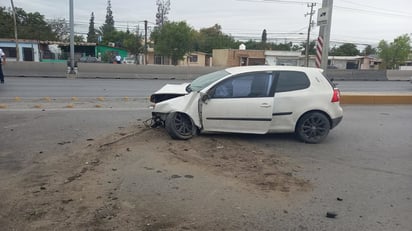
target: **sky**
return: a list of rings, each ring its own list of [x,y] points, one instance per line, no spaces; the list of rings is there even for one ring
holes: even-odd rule
[[[319,28],[316,24],[318,11],[322,4],[322,0],[311,1],[307,0],[170,0],[171,4],[168,16],[169,21],[185,21],[190,26],[197,30],[210,27],[216,24],[221,25],[223,33],[228,34],[239,40],[260,40],[263,30],[266,29],[268,41],[278,42],[297,42],[306,41],[308,31],[310,10],[309,3],[315,2],[313,20],[316,25],[311,28],[310,39],[314,40],[318,36]],[[382,40],[392,42],[396,37],[406,34],[412,37],[412,0],[334,0],[333,5],[331,34],[330,38],[331,44],[354,43],[360,46],[367,44],[375,46]],[[139,28],[141,33],[144,29],[144,20],[149,20],[149,30],[155,26],[155,16],[157,12],[156,0],[111,0],[112,9],[116,28],[123,31],[128,28],[132,31]],[[96,28],[103,24],[106,14],[107,0],[74,0],[75,33],[87,33],[91,13],[94,12]],[[23,8],[27,12],[39,12],[47,19],[59,19],[63,18],[69,21],[69,0],[14,0],[15,7]],[[0,0],[0,6],[11,7],[10,0]]]

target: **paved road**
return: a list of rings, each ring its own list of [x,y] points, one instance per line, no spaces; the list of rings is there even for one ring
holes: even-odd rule
[[[237,195],[236,186],[215,196],[207,196],[208,204],[201,200],[191,200],[192,206],[202,206],[203,211],[220,214],[219,208],[232,208],[232,215],[223,215],[228,219],[234,219],[238,216],[238,221],[227,220],[228,223],[245,224],[243,228],[251,230],[256,225],[265,230],[410,230],[412,223],[410,216],[412,212],[412,139],[411,106],[344,106],[345,116],[342,124],[332,131],[324,143],[317,145],[299,143],[290,135],[241,136],[239,142],[243,139],[252,140],[257,144],[287,158],[302,167],[298,173],[300,177],[310,180],[314,187],[304,198],[291,198],[283,203],[274,203],[269,197],[241,194],[251,200],[238,201]],[[23,171],[33,164],[32,160],[39,155],[53,155],[57,158],[63,146],[57,143],[70,141],[70,145],[76,145],[90,138],[94,138],[113,132],[120,126],[125,127],[137,123],[136,119],[148,118],[149,110],[137,110],[105,111],[99,112],[95,110],[75,111],[0,111],[0,185],[6,185],[9,178],[16,177],[16,172]],[[156,192],[160,195],[166,195],[173,200],[163,202],[177,205],[181,203],[187,206],[189,202],[175,199],[153,183],[146,183],[148,191]],[[122,179],[122,188],[135,188],[136,175],[130,175]],[[205,190],[209,185],[179,191],[179,198],[190,192],[190,198],[196,198],[196,190]],[[125,194],[131,198],[119,198],[119,200],[140,201],[133,190]],[[146,174],[142,179],[159,183],[159,176]],[[324,214],[328,211],[335,211],[338,215],[338,219],[327,219]],[[217,184],[217,178],[204,181]],[[151,166],[151,163],[143,162],[144,166]],[[231,198],[224,201],[220,198]],[[164,203],[156,200],[156,204]],[[218,204],[218,207],[208,206]],[[169,184],[163,181],[162,185]]]
[[[72,97],[72,96],[81,97],[146,97],[167,83],[181,83],[185,80],[141,80],[119,79],[77,79],[51,78],[32,78],[10,77],[6,79],[6,84],[0,86],[0,98],[5,97]],[[404,81],[366,81],[359,81],[355,82],[345,81],[341,81],[337,83],[342,92],[412,92],[412,84]]]

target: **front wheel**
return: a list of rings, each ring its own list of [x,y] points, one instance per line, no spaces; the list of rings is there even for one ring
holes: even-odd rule
[[[318,143],[325,139],[328,134],[330,130],[330,124],[328,118],[324,114],[317,112],[312,112],[307,114],[300,118],[296,127],[296,131],[295,132],[299,139],[300,139],[304,142],[309,143]]]
[[[183,113],[175,112],[173,112],[169,114],[168,115],[165,122],[165,127],[168,133],[172,138],[177,139],[186,140],[192,138],[195,133],[196,129],[196,128],[193,122],[189,116]]]

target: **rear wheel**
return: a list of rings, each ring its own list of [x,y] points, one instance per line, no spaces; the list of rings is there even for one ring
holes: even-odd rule
[[[300,139],[304,142],[309,143],[318,143],[325,139],[328,134],[330,130],[330,124],[328,118],[324,114],[317,112],[313,112],[306,114],[300,118],[296,127],[296,131],[295,132],[299,139]]]
[[[195,133],[196,129],[196,127],[193,122],[189,116],[183,113],[175,112],[171,112],[173,113],[169,113],[166,119],[165,123],[165,127],[168,133],[172,138],[177,139],[186,140],[192,138]]]

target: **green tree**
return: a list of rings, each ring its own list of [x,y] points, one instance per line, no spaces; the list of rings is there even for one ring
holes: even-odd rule
[[[58,41],[68,41],[69,39],[69,33],[70,29],[69,26],[64,18],[60,18],[62,19],[57,19],[49,20],[48,23],[51,26],[52,30],[56,35]]]
[[[329,53],[329,55],[334,56],[355,56],[360,54],[358,53],[360,53],[355,44],[349,43],[345,43],[343,44],[337,48],[333,47]]]
[[[114,35],[112,35],[116,30],[114,24],[115,26],[115,22],[114,19],[110,0],[107,1],[106,16],[105,22],[100,28],[100,32],[103,37],[103,41],[106,42],[112,42],[111,37]]]
[[[142,39],[142,35],[129,33],[126,32],[124,35],[123,42],[123,48],[127,50],[128,52],[132,54],[136,57],[140,52],[141,54],[143,50]]]
[[[296,49],[298,48],[294,46],[292,42],[287,43],[287,42],[283,43],[278,43],[280,44],[272,43],[270,45],[270,49],[272,50],[289,51],[293,50],[294,48]]]
[[[362,54],[366,56],[370,55],[375,54],[377,53],[376,48],[372,48],[372,47],[371,45],[367,45],[362,52]]]
[[[156,18],[156,25],[160,26],[161,27],[164,23],[168,21],[167,14],[169,13],[170,9],[170,0],[156,0],[157,9]]]
[[[261,43],[250,39],[250,40],[243,42],[238,41],[239,45],[242,43],[246,46],[247,49],[254,50],[259,50],[261,46]]]
[[[53,31],[51,26],[45,20],[44,16],[38,12],[30,13],[25,12],[22,8],[16,8],[16,17],[18,37],[20,39],[31,39],[42,40],[57,41],[57,34]],[[4,7],[0,7],[0,38],[14,38],[13,18],[11,9],[7,9]]]
[[[14,37],[13,18],[10,12],[4,7],[0,7],[0,38],[12,38]]]
[[[222,29],[220,25],[216,24],[214,26],[207,28],[202,28],[196,36],[197,40],[196,46],[196,50],[211,54],[214,48],[215,49],[219,49],[236,48],[237,45],[233,37],[230,36],[223,33],[221,29]]]
[[[80,43],[85,42],[85,40],[83,36],[81,35],[74,35],[74,42],[76,43]]]
[[[172,64],[177,64],[177,61],[183,59],[184,55],[193,50],[193,44],[195,35],[195,31],[184,22],[165,22],[162,27],[157,27],[151,34],[151,40],[154,41],[154,48],[158,55],[166,56],[172,58]]]
[[[97,35],[98,36],[94,26],[95,22],[94,24],[95,15],[94,17],[94,12],[92,12],[91,15],[87,37],[87,42],[93,43],[97,43],[98,41]]]
[[[316,54],[316,50],[315,45],[316,47],[316,42],[317,41],[314,40],[310,41],[308,49],[309,51],[309,55],[314,55]],[[306,54],[306,42],[302,42],[301,45],[301,50],[303,47],[302,54]]]
[[[292,42],[286,43],[273,43],[275,42],[263,44],[260,42],[255,41],[251,40],[247,40],[249,41],[243,42],[247,48],[247,49],[256,50],[269,50],[288,51],[293,51],[300,50],[303,48],[302,47],[298,45],[294,45]],[[240,44],[239,40],[238,43]]]
[[[407,60],[411,49],[410,43],[411,41],[410,37],[406,34],[393,39],[395,40],[392,43],[388,44],[385,40],[381,40],[379,44],[377,49],[379,57],[382,61],[381,68],[386,69],[393,69],[397,68]]]

